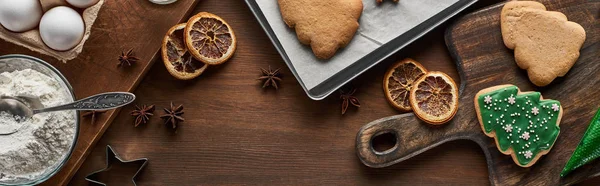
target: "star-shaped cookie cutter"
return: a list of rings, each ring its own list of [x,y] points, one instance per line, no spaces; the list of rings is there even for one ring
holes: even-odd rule
[[[112,148],[110,145],[107,145],[106,156],[106,167],[103,169],[94,172],[90,174],[85,177],[85,180],[90,182],[106,186],[106,184],[99,181],[97,181],[97,177],[98,173],[104,172],[109,170],[111,167],[112,163],[116,160],[120,161],[122,163],[133,163],[142,162],[141,166],[139,167],[137,171],[133,176],[131,180],[133,184],[137,186],[135,179],[140,172],[141,172],[148,162],[148,158],[143,158],[127,161],[125,161],[121,158],[118,155]]]

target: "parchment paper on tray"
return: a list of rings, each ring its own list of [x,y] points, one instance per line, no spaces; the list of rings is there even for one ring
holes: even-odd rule
[[[90,7],[86,8],[83,12],[82,16],[85,24],[85,31],[84,36],[80,43],[73,48],[69,50],[65,51],[58,51],[51,49],[45,45],[41,39],[38,28],[37,27],[34,29],[26,32],[20,33],[11,32],[0,26],[0,38],[7,41],[27,48],[31,50],[36,52],[54,57],[64,62],[73,59],[82,52],[82,49],[85,42],[89,37],[91,28],[95,21],[98,13],[100,9],[104,2],[104,0],[100,0],[98,3]]]
[[[363,0],[363,12],[359,20],[360,26],[355,36],[348,46],[338,51],[333,58],[326,60],[320,60],[315,57],[309,46],[302,45],[297,39],[295,31],[287,26],[282,19],[277,2],[277,0],[255,0],[261,10],[283,48],[291,63],[298,76],[301,83],[303,83],[306,89],[310,90],[334,75],[391,40],[402,35],[416,26],[446,9],[461,0],[401,0],[397,3],[385,2],[378,5],[375,0]]]

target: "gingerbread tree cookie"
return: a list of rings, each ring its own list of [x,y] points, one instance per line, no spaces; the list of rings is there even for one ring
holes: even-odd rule
[[[313,52],[317,58],[324,59],[328,59],[332,57],[340,47],[346,47],[354,36],[359,26],[358,20],[362,12],[363,5],[361,0],[278,0],[279,7],[283,18],[286,24],[291,28],[295,28],[298,39],[303,44],[311,46]]]
[[[488,136],[495,138],[498,149],[504,154],[511,155],[514,162],[518,165],[524,167],[531,167],[543,155],[547,154],[550,150],[558,137],[560,130],[559,125],[562,115],[562,108],[559,102],[555,100],[543,99],[539,92],[521,92],[515,85],[501,85],[484,89],[478,92],[474,99],[475,107],[483,132]]]
[[[567,73],[577,60],[580,54],[579,51],[585,41],[586,35],[584,28],[577,23],[568,20],[564,13],[553,11],[547,11],[545,6],[539,2],[529,1],[510,1],[504,5],[501,14],[501,30],[504,43],[509,49],[513,49],[516,63],[522,69],[527,70],[530,81],[537,86],[545,86],[549,84],[557,77],[562,77]]]

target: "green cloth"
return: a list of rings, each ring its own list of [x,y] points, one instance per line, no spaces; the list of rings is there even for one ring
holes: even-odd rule
[[[572,171],[594,160],[600,156],[600,110],[598,110],[595,115],[583,137],[567,163],[561,173],[561,177],[564,177]]]

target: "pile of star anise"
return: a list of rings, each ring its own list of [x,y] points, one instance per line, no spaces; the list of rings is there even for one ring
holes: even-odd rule
[[[184,114],[183,109],[183,105],[178,105],[180,106],[175,107],[171,101],[170,108],[164,108],[164,114],[159,117],[165,120],[165,124],[170,124],[174,130],[179,122],[183,122],[185,119],[181,116]],[[135,128],[141,124],[146,124],[150,119],[150,117],[154,115],[155,106],[153,105],[148,106],[144,105],[140,107],[136,105],[134,110],[131,113],[132,116],[135,117]]]

